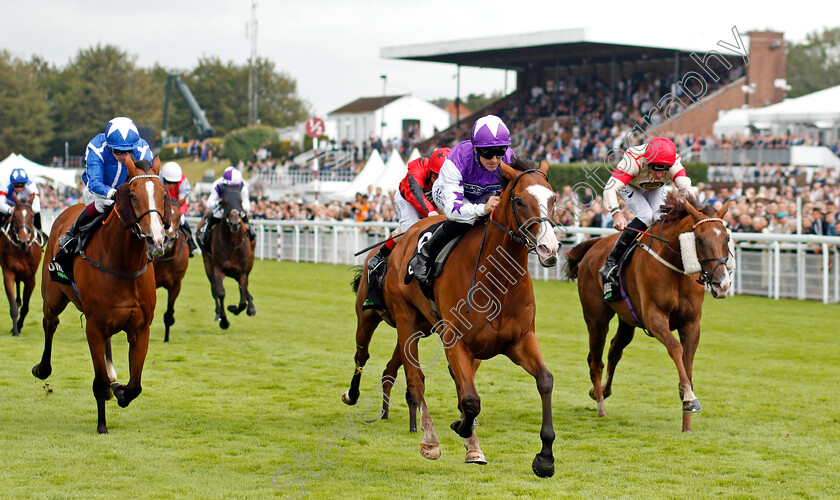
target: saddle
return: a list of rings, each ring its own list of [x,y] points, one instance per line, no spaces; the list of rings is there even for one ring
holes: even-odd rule
[[[66,248],[58,252],[48,266],[49,273],[52,280],[61,284],[70,285],[74,282],[73,269],[73,262],[76,256],[81,252],[91,239],[97,228],[99,228],[110,213],[110,209],[103,214],[99,214],[93,219],[87,223],[79,227],[76,238],[67,244]]]
[[[422,291],[427,298],[433,299],[433,287],[434,279],[439,276],[442,272],[446,261],[451,252],[460,240],[466,233],[462,233],[443,245],[439,252],[435,255],[431,256],[433,263],[430,275],[432,286],[427,287],[418,282]],[[422,231],[418,239],[418,248],[415,248],[412,258],[418,251],[420,241],[427,241],[439,226],[445,222],[445,221],[432,225]],[[407,273],[404,279],[405,285],[409,284],[414,277]]]

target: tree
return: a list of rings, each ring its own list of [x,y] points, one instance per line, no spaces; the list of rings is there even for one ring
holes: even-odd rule
[[[787,81],[792,90],[788,93],[788,97],[797,97],[840,84],[840,28],[831,28],[819,33],[815,31],[807,35],[805,41],[800,44],[789,44],[787,56]]]
[[[1,50],[0,55],[0,116],[0,160],[13,152],[25,155],[37,161],[48,161],[48,146],[54,135],[53,125],[50,119],[50,108],[46,94],[40,84],[40,75],[41,62],[35,58],[30,62],[24,62],[12,57],[7,51]]]
[[[128,116],[139,126],[160,124],[162,119],[161,93],[163,84],[155,81],[148,71],[136,67],[136,58],[112,45],[101,46],[97,45],[94,49],[80,50],[75,59],[48,84],[54,105],[53,115],[57,128],[56,138],[52,146],[53,154],[62,154],[65,142],[69,143],[70,155],[80,155],[84,153],[87,143],[97,134],[103,131],[108,121],[117,116]]]

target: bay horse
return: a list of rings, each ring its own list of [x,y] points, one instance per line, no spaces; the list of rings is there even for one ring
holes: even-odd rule
[[[532,462],[532,469],[538,477],[551,477],[554,473],[553,443],[555,436],[552,420],[551,399],[553,376],[544,364],[535,331],[535,300],[527,263],[529,251],[535,250],[542,266],[556,265],[559,244],[553,230],[552,214],[555,196],[547,180],[548,165],[544,160],[537,170],[527,160],[516,159],[511,167],[503,163],[500,167],[505,186],[500,196],[500,202],[490,216],[487,225],[478,224],[466,233],[448,257],[447,264],[432,286],[433,302],[426,296],[415,279],[405,285],[404,277],[422,232],[441,218],[428,218],[415,223],[401,239],[389,257],[384,289],[385,305],[397,328],[398,348],[406,374],[408,391],[420,410],[420,426],[423,432],[420,451],[425,458],[437,459],[441,452],[433,421],[424,398],[424,377],[417,353],[417,340],[434,332],[440,335],[451,376],[455,382],[461,416],[449,426],[465,440],[466,462],[484,464],[486,459],[479,446],[474,424],[480,410],[480,399],[474,386],[474,377],[480,361],[502,353],[535,377],[542,404],[541,449]],[[356,368],[357,374],[368,357],[366,344],[357,345]]]
[[[100,434],[108,432],[105,416],[105,401],[114,395],[120,407],[125,407],[141,393],[141,376],[148,347],[149,333],[156,302],[154,272],[148,265],[150,258],[164,254],[165,228],[169,227],[170,200],[159,177],[160,161],[156,156],[152,165],[147,160],[135,164],[129,156],[126,160],[127,180],[117,188],[113,209],[101,227],[93,234],[82,253],[73,260],[74,285],[65,285],[51,280],[48,267],[58,249],[58,239],[71,225],[85,206],[79,203],[63,211],[53,224],[45,254],[41,280],[41,290],[43,301],[45,345],[41,360],[31,371],[38,379],[46,379],[51,373],[51,353],[53,337],[59,322],[60,314],[71,301],[86,317],[85,328],[94,368],[93,392],[97,403],[98,419],[97,430]],[[126,331],[129,347],[129,382],[125,385],[116,382],[117,375],[111,360],[111,336],[119,331]]]
[[[619,300],[604,304],[603,299],[603,284],[599,272],[619,235],[587,240],[568,251],[567,278],[576,279],[585,321],[589,332],[589,346],[588,365],[593,386],[589,395],[596,401],[598,417],[606,416],[604,399],[610,396],[613,377],[624,348],[632,341],[636,327],[643,325],[649,334],[664,345],[677,368],[683,413],[682,432],[691,432],[691,414],[702,409],[693,389],[692,376],[694,356],[699,343],[701,315],[706,282],[715,298],[725,298],[731,285],[726,266],[729,250],[729,236],[722,219],[729,207],[728,200],[717,213],[712,206],[701,206],[693,197],[683,201],[674,191],[668,195],[663,216],[648,230],[651,237],[641,236],[642,241],[650,240],[648,250],[637,248],[628,264],[624,265],[623,285],[629,301]],[[685,274],[681,255],[680,234],[694,233],[686,242],[694,241],[700,265],[700,278]],[[602,387],[603,352],[611,318],[618,314],[618,327],[609,349],[606,381]],[[671,332],[678,330],[679,341]]]
[[[238,283],[240,294],[239,305],[229,305],[227,310],[236,315],[247,309],[247,316],[254,316],[257,312],[253,302],[253,298],[248,291],[248,282],[254,259],[255,241],[250,241],[242,217],[241,192],[231,190],[225,194],[222,220],[211,229],[209,248],[202,247],[202,254],[206,273],[211,285],[211,293],[215,301],[216,311],[215,319],[223,330],[231,326],[226,316],[224,304],[225,292],[223,281],[225,277],[234,278]]]
[[[31,296],[34,290],[37,271],[42,253],[41,233],[34,227],[34,214],[31,203],[36,194],[31,194],[27,202],[17,202],[9,216],[8,222],[2,229],[4,236],[0,250],[0,266],[2,266],[4,284],[10,307],[10,314],[12,322],[11,332],[13,336],[19,336],[24,320],[28,313]],[[21,294],[21,284],[23,284],[23,294]]]
[[[167,308],[163,318],[165,329],[164,342],[169,342],[170,327],[175,323],[174,312],[174,304],[180,292],[183,278],[190,262],[189,251],[186,240],[189,236],[181,230],[181,214],[176,203],[172,203],[170,199],[170,226],[166,233],[165,253],[161,256],[154,258],[153,262],[156,288],[164,287],[167,291]]]

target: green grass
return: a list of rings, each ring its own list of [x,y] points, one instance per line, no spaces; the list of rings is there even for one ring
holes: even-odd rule
[[[447,426],[457,415],[454,386],[443,362],[426,371],[427,399],[444,453],[438,461],[425,460],[417,452],[420,436],[407,433],[407,410],[399,396],[389,419],[365,426],[351,412],[359,440],[337,439],[340,449],[320,450],[335,463],[323,465],[314,457],[320,441],[349,426],[344,416],[354,409],[339,401],[352,376],[355,322],[347,266],[258,262],[252,275],[252,291],[258,311],[257,317],[231,317],[232,327],[224,332],[214,323],[210,290],[199,259],[193,259],[177,304],[171,343],[162,343],[164,295],[161,291],[143,378],[143,393],[126,410],[107,402],[109,435],[97,436],[92,367],[78,312],[68,308],[56,333],[53,355],[53,373],[46,383],[29,374],[43,348],[39,294],[19,338],[0,336],[0,451],[0,496],[7,498],[293,498],[298,485],[278,493],[272,486],[272,475],[287,463],[292,468],[278,475],[277,484],[305,476],[307,498],[792,498],[835,497],[840,461],[840,414],[833,402],[840,401],[837,305],[746,297],[706,301],[694,374],[695,390],[705,410],[692,418],[694,433],[682,434],[676,370],[662,345],[638,332],[619,366],[605,418],[596,418],[594,402],[588,398],[587,338],[574,284],[537,282],[537,330],[546,362],[554,375],[555,477],[545,480],[534,477],[529,466],[539,448],[540,404],[533,378],[502,356],[484,363],[476,379],[483,406],[478,431],[489,465],[465,465],[462,441]],[[395,332],[383,325],[372,343],[372,357],[362,381],[362,396],[375,396],[372,389],[393,349]],[[114,337],[114,357],[121,382],[128,381],[126,336]],[[293,464],[305,453],[318,478],[313,478]],[[422,343],[421,358],[429,361],[438,342],[430,338]],[[226,280],[229,300],[238,296],[234,282]],[[0,320],[0,327],[8,331],[9,319]]]
[[[214,180],[220,177],[226,167],[230,165],[227,159],[222,158],[217,161],[196,162],[187,158],[175,159],[181,167],[183,173],[192,185],[201,181],[204,174],[207,169],[213,169],[214,173]]]

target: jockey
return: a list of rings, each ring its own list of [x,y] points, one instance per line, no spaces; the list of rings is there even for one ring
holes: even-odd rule
[[[209,215],[205,217],[204,223],[199,230],[197,236],[203,248],[209,248],[209,239],[213,226],[221,220],[224,215],[225,194],[233,191],[240,192],[243,214],[242,218],[245,223],[248,236],[252,242],[257,236],[247,223],[247,215],[251,210],[248,187],[243,181],[241,172],[233,166],[229,166],[225,170],[222,177],[216,180],[213,184],[206,205]]]
[[[407,166],[408,173],[399,184],[399,190],[394,196],[394,204],[399,220],[401,233],[405,233],[413,224],[423,218],[438,215],[437,209],[431,199],[431,189],[451,148],[443,147],[434,151],[429,158],[421,157],[409,162]],[[385,266],[380,265],[386,261],[396,244],[396,240],[392,238],[386,241],[368,263],[368,283],[370,284],[380,277]],[[373,287],[369,287],[369,298],[370,304],[366,301],[365,306],[370,305],[385,306],[377,303],[379,296],[373,296]]]
[[[68,244],[79,236],[79,229],[112,208],[117,187],[127,180],[126,158],[131,154],[135,161],[153,161],[154,156],[148,143],[140,137],[139,132],[134,122],[126,117],[116,117],[109,121],[103,133],[97,134],[88,144],[84,156],[86,170],[82,177],[84,184],[83,199],[86,207],[66,233],[59,238],[60,252],[68,252]]]
[[[423,244],[409,263],[409,273],[427,286],[431,285],[431,259],[445,243],[465,232],[479,219],[490,213],[498,204],[502,177],[499,168],[502,161],[510,165],[513,155],[509,129],[498,116],[488,115],[477,120],[473,127],[470,140],[464,141],[455,146],[448,154],[433,185],[432,192],[435,205],[441,209],[448,219],[437,228],[429,240]]]
[[[29,203],[30,196],[35,194],[31,204],[34,215],[34,225],[38,230],[42,230],[40,212],[40,203],[39,190],[37,186],[28,176],[27,172],[22,168],[14,168],[10,174],[10,183],[4,190],[0,190],[0,217],[2,217],[0,224],[5,223],[15,206],[19,201],[23,203]]]
[[[191,192],[191,186],[187,178],[183,175],[182,170],[179,164],[175,162],[168,162],[161,166],[160,174],[161,180],[172,199],[178,205],[181,216],[185,215],[188,209],[188,205]],[[184,233],[186,237],[189,251],[189,256],[192,257],[196,247],[188,221],[182,216],[181,229]]]
[[[600,272],[604,282],[604,301],[610,301],[618,299],[618,261],[629,246],[638,236],[640,231],[644,231],[660,217],[660,208],[664,201],[667,193],[663,186],[671,180],[684,198],[690,193],[691,182],[676,152],[676,147],[670,139],[663,137],[656,137],[649,143],[627,149],[605,186],[603,197],[605,207],[613,216],[613,227],[621,233],[615,245]],[[619,192],[634,218],[629,224],[620,209],[618,197]]]

